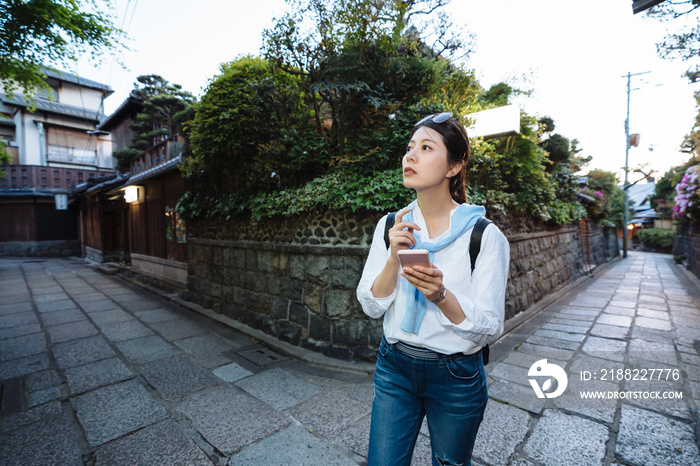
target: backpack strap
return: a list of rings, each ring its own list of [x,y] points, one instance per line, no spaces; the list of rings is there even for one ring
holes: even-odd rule
[[[384,233],[384,241],[387,248],[387,250],[390,246],[389,233],[390,227],[391,229],[394,225],[396,213],[392,212],[387,215],[387,216]]]
[[[482,216],[475,225],[470,238],[469,251],[471,266],[471,272],[473,273],[475,268],[476,260],[480,251],[482,238],[484,231],[489,224],[494,223]],[[489,357],[490,349],[488,343],[481,348],[483,363],[486,366],[489,362]]]
[[[480,251],[481,246],[481,242],[485,228],[492,222],[484,217],[481,217],[475,225],[470,238],[469,251],[471,266],[472,274],[475,268],[476,260]]]

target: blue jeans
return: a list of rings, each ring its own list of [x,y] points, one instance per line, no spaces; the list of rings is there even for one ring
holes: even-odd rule
[[[488,398],[486,378],[481,354],[441,356],[436,359],[427,359],[406,354],[390,344],[383,338],[380,345],[374,380],[374,395],[367,466],[409,466],[424,415],[427,417],[431,446],[433,466],[456,465],[471,465],[471,457],[478,428],[482,420]]]

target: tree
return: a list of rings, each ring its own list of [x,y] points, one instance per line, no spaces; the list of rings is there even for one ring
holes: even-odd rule
[[[700,77],[700,63],[698,59],[700,55],[700,23],[697,18],[700,7],[700,0],[677,0],[673,1],[666,1],[648,10],[647,15],[669,23],[680,18],[686,17],[691,19],[682,23],[678,20],[679,32],[669,33],[657,46],[657,52],[662,58],[671,59],[679,59],[684,61],[695,60],[695,69],[688,70],[687,75],[692,82],[696,82]],[[684,23],[689,26],[680,25]]]
[[[89,52],[92,59],[98,62],[108,52],[115,49],[122,31],[113,26],[111,14],[100,11],[100,0],[0,0],[0,78],[5,93],[12,94],[18,87],[29,100],[33,101],[36,88],[48,89],[42,70],[46,68],[55,70],[57,66],[67,68],[80,56]]]
[[[594,169],[589,171],[587,176],[588,180],[588,189],[583,192],[594,195],[599,192],[603,199],[603,204],[598,214],[593,218],[596,220],[601,220],[604,225],[615,226],[622,229],[624,225],[624,210],[625,194],[623,190],[618,187],[618,181],[615,174],[601,169]]]
[[[160,76],[156,75],[143,75],[138,78],[130,97],[139,101],[142,107],[140,112],[136,115],[130,126],[134,133],[130,147],[119,151],[115,151],[113,155],[117,158],[117,169],[121,171],[127,171],[132,159],[162,141],[169,139],[175,139],[181,131],[184,122],[178,122],[177,115],[187,111],[194,102],[195,98],[190,92],[183,90],[181,85],[171,84]]]

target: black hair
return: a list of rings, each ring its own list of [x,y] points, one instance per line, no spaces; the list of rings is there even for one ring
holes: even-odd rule
[[[450,179],[450,193],[453,200],[461,204],[466,202],[466,168],[471,152],[471,147],[466,129],[458,122],[451,117],[442,123],[435,123],[430,119],[418,125],[414,126],[411,133],[411,138],[418,129],[425,126],[434,130],[440,134],[447,150],[448,160],[449,165],[461,164],[461,171]]]

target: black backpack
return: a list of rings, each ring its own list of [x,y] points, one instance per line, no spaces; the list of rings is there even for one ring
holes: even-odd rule
[[[484,217],[481,217],[474,226],[470,239],[469,249],[471,265],[471,272],[473,273],[475,266],[476,260],[480,251],[481,242],[485,228],[492,222]],[[384,241],[387,248],[390,246],[389,235],[389,229],[393,227],[395,220],[395,213],[393,212],[388,214],[385,226],[384,237]],[[487,343],[482,349],[483,365],[487,365],[489,361],[489,346]]]

